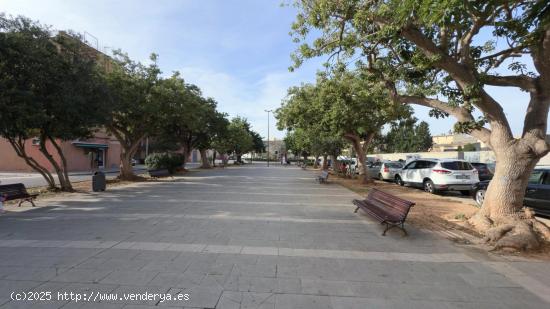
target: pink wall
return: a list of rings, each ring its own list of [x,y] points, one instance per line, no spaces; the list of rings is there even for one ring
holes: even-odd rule
[[[0,138],[0,171],[12,171],[31,172],[35,170],[31,169],[22,158],[18,157],[11,145],[6,139]],[[41,165],[51,170],[54,169],[49,162],[38,149],[38,146],[32,144],[32,140],[30,139],[26,141],[25,146],[28,155],[33,158]],[[48,150],[53,156],[58,162],[58,156],[55,155],[55,151],[50,143],[47,143],[46,146]]]
[[[91,158],[86,153],[84,148],[74,146],[71,141],[61,143],[62,150],[67,160],[68,171],[91,171]],[[35,172],[25,162],[21,157],[20,159],[7,140],[0,138],[0,171]],[[121,147],[118,142],[102,132],[98,132],[95,137],[85,142],[106,144],[110,147],[106,150],[105,159],[105,169],[119,168]],[[52,171],[54,170],[51,165],[38,149],[38,146],[32,145],[32,140],[27,140],[26,147],[28,155],[34,158],[42,165]],[[46,143],[48,150],[53,155],[57,162],[60,162],[59,157],[55,155],[55,151],[50,143]]]

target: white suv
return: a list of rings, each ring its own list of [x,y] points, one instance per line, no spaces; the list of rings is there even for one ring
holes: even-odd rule
[[[478,173],[476,169],[467,161],[454,159],[415,159],[404,166],[395,176],[395,182],[400,185],[406,185],[421,187],[427,192],[432,193],[439,191],[459,191],[464,195],[469,195],[472,185],[479,182]]]

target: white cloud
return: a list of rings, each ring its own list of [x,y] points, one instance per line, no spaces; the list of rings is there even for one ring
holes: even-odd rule
[[[198,85],[203,91],[204,95],[212,97],[218,101],[219,105],[219,110],[228,113],[231,117],[238,116],[246,117],[252,125],[254,130],[258,131],[262,136],[267,137],[267,115],[265,110],[274,110],[280,106],[282,99],[286,96],[287,90],[290,86],[297,85],[302,80],[298,74],[281,71],[264,73],[255,83],[249,83],[243,78],[224,72],[219,72],[214,70],[194,67],[186,67],[181,69],[182,74],[186,82],[192,83]],[[284,133],[276,130],[275,119],[271,117],[270,124],[270,135],[273,137],[282,138]]]

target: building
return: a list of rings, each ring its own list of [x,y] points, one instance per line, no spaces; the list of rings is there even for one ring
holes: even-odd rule
[[[444,134],[442,135],[437,135],[432,137],[432,141],[433,145],[430,151],[436,152],[457,151],[464,149],[465,146],[468,145],[475,147],[475,151],[479,151],[490,150],[490,148],[484,143],[472,136],[467,134]]]
[[[274,138],[274,139],[269,141],[265,140],[263,141],[266,152],[267,154],[269,151],[269,158],[272,160],[280,160],[281,156],[282,155],[286,155],[286,149],[285,145],[284,140],[278,140]]]
[[[56,141],[58,142],[67,161],[67,168],[69,172],[80,171],[89,171],[105,169],[114,169],[119,167],[120,163],[121,146],[119,142],[103,130],[99,130],[91,139],[82,139],[70,141]],[[0,171],[35,172],[32,168],[25,163],[24,159],[20,158],[6,139],[0,138]],[[26,141],[25,147],[28,155],[36,160],[41,165],[54,172],[53,167],[42,154],[39,149],[39,139],[35,138]],[[51,143],[47,142],[46,146],[56,162],[61,165],[61,160]]]

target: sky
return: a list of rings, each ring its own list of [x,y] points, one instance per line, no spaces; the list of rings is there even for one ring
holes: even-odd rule
[[[169,75],[174,71],[180,71],[186,82],[198,85],[205,95],[217,100],[220,111],[226,112],[232,117],[239,115],[247,118],[254,129],[266,139],[268,128],[268,116],[265,110],[273,110],[279,107],[289,87],[315,80],[316,71],[322,68],[323,58],[306,61],[302,67],[291,73],[288,68],[291,64],[290,55],[296,48],[289,35],[290,27],[296,13],[293,7],[281,6],[282,0],[158,0],[154,1],[134,0],[111,1],[105,0],[0,0],[0,11],[10,15],[22,15],[52,27],[56,30],[72,30],[83,34],[91,44],[108,53],[113,49],[120,49],[128,53],[133,59],[146,62],[151,52],[159,54],[159,64],[164,74]],[[521,134],[524,119],[513,115],[524,115],[528,100],[527,95],[514,89],[490,88],[490,93],[502,104],[515,134]],[[415,107],[415,116],[429,123],[432,135],[448,133],[454,123],[453,119],[435,119],[428,116],[428,108]],[[271,113],[270,120],[270,137],[281,139],[285,133],[277,130]]]

